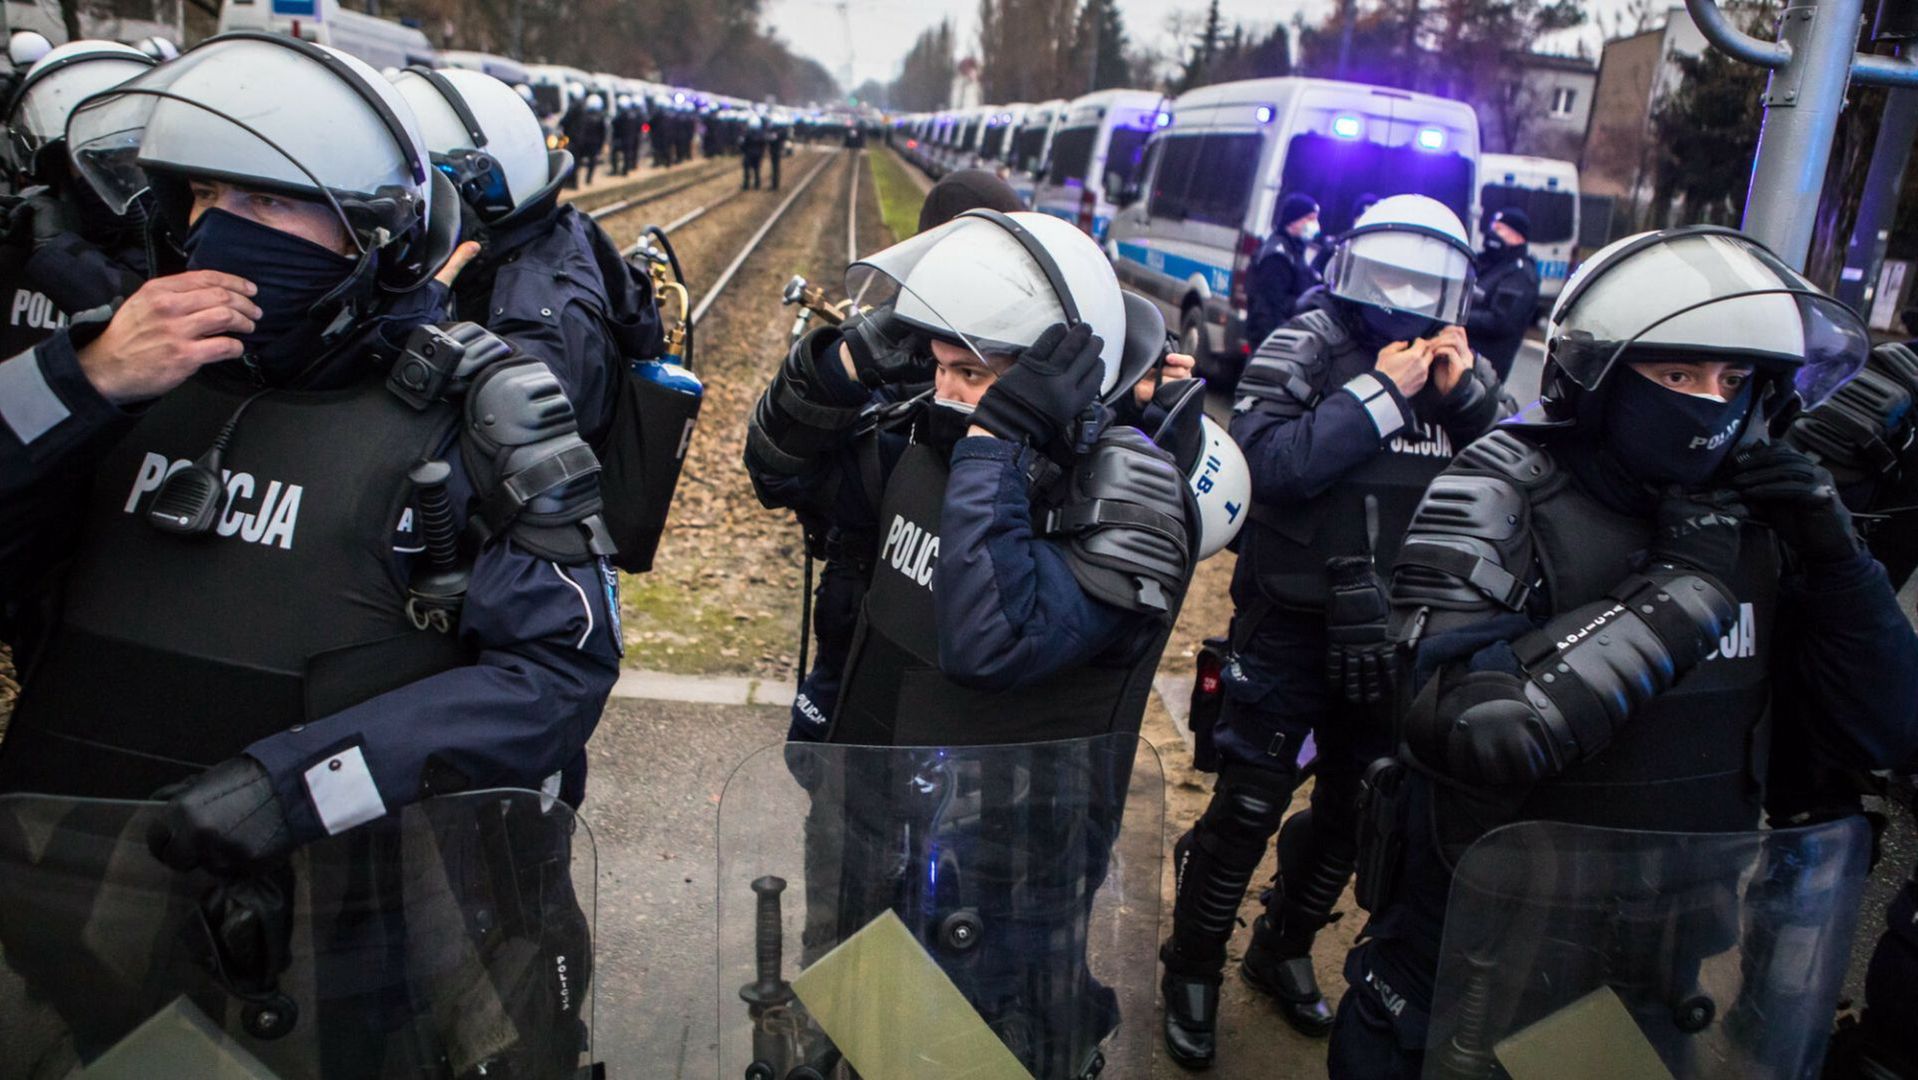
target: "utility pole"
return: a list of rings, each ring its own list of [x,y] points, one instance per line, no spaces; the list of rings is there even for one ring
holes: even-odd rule
[[[1802,271],[1809,251],[1819,199],[1849,81],[1889,87],[1918,87],[1918,63],[1909,58],[1855,53],[1864,0],[1791,0],[1780,17],[1777,41],[1763,42],[1735,28],[1713,0],[1686,0],[1687,9],[1707,40],[1737,60],[1767,68],[1772,73],[1762,101],[1766,108],[1741,227],[1773,250],[1784,262]]]
[[[1869,314],[1892,225],[1900,198],[1904,175],[1918,132],[1918,87],[1907,86],[1889,88],[1860,204],[1834,296],[1862,314]],[[1874,42],[1894,42],[1899,54],[1907,58],[1917,55],[1913,42],[1918,40],[1918,0],[1881,0],[1873,32]]]
[[[1339,79],[1349,79],[1349,66],[1356,19],[1356,0],[1340,0],[1340,36],[1336,72]]]

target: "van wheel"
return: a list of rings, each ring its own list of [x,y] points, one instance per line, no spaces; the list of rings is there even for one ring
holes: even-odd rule
[[[1181,316],[1178,343],[1180,352],[1195,357],[1195,365],[1201,374],[1210,366],[1211,358],[1205,343],[1201,309],[1195,305],[1189,305],[1184,308]]]

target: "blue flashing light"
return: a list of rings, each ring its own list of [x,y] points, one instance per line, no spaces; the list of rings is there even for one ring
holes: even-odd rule
[[[1359,117],[1348,115],[1341,115],[1334,118],[1332,122],[1332,133],[1339,138],[1349,140],[1355,140],[1361,137],[1363,133],[1363,124]]]
[[[1154,126],[1158,128],[1162,128],[1170,126],[1173,119],[1171,114],[1166,112],[1156,112],[1154,120]]]
[[[1274,115],[1273,107],[1262,105],[1257,108],[1255,113],[1257,121],[1261,124],[1270,123]]]
[[[1441,129],[1436,127],[1424,127],[1417,132],[1417,144],[1420,149],[1428,151],[1437,151],[1444,148],[1446,140],[1445,132]]]

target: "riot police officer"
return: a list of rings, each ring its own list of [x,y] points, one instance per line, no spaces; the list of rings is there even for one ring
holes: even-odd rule
[[[1242,898],[1267,844],[1277,832],[1280,873],[1242,964],[1248,982],[1278,999],[1287,1022],[1308,1035],[1324,1036],[1333,1020],[1313,974],[1310,951],[1354,868],[1356,787],[1365,765],[1389,747],[1384,601],[1380,580],[1422,490],[1457,451],[1486,432],[1504,409],[1485,365],[1476,361],[1461,329],[1472,284],[1471,251],[1456,215],[1427,196],[1403,195],[1381,200],[1339,241],[1320,300],[1264,339],[1241,377],[1231,430],[1252,469],[1254,508],[1231,586],[1235,607],[1225,679],[1226,701],[1215,739],[1223,763],[1211,804],[1177,846],[1179,873],[1173,932],[1163,947],[1166,1042],[1175,1062],[1203,1068],[1213,1060],[1221,971]],[[1318,774],[1310,808],[1279,827],[1299,778],[1299,753],[1308,734],[1317,736]]]
[[[1246,340],[1256,347],[1273,330],[1292,317],[1302,296],[1318,282],[1318,273],[1310,264],[1308,248],[1319,235],[1319,205],[1313,197],[1301,192],[1291,192],[1281,199],[1276,209],[1273,230],[1253,260],[1247,291]]]
[[[1332,1037],[1332,1077],[1420,1076],[1450,870],[1484,832],[1513,821],[1544,821],[1665,833],[1747,832],[1759,827],[1768,751],[1805,741],[1854,769],[1907,761],[1918,746],[1918,644],[1880,565],[1860,546],[1829,476],[1791,445],[1766,442],[1767,426],[1798,399],[1816,407],[1863,364],[1868,338],[1860,321],[1750,239],[1729,229],[1701,226],[1632,236],[1598,252],[1570,281],[1554,310],[1538,410],[1467,449],[1430,487],[1399,550],[1391,585],[1394,624],[1414,649],[1415,695],[1402,721],[1404,766],[1401,798],[1382,801],[1370,835],[1403,839],[1367,847],[1360,888],[1374,916],[1346,964],[1348,990]]]
[[[458,195],[434,168],[406,100],[371,68],[338,52],[285,36],[241,33],[218,37],[82,106],[68,124],[69,153],[80,175],[115,210],[150,192],[161,225],[186,253],[188,271],[151,280],[114,309],[93,313],[0,367],[0,465],[11,489],[0,579],[8,600],[45,603],[45,629],[24,643],[26,679],[0,757],[0,789],[139,799],[173,786],[151,847],[169,865],[234,874],[433,794],[493,786],[542,787],[572,802],[584,792],[584,745],[618,669],[616,581],[604,561],[594,460],[550,371],[473,326],[434,327],[446,294],[432,279],[457,240]]]
[[[78,41],[50,50],[24,73],[8,114],[9,170],[18,194],[7,204],[4,241],[0,241],[0,300],[7,314],[0,332],[0,353],[10,357],[31,347],[67,321],[68,316],[130,295],[146,279],[148,271],[144,207],[137,203],[122,213],[109,208],[73,172],[66,159],[65,123],[78,102],[151,68],[155,61],[137,50],[107,41]]]
[[[975,210],[856,264],[847,293],[866,310],[842,328],[817,330],[799,341],[754,412],[746,460],[763,503],[805,509],[882,538],[826,738],[835,743],[906,747],[1026,743],[1136,733],[1154,672],[1196,561],[1200,518],[1175,463],[1138,429],[1112,425],[1099,399],[1132,385],[1123,375],[1129,309],[1099,248],[1067,223],[1037,214]],[[1033,926],[988,924],[988,944],[964,959],[964,985],[991,989],[973,1001],[1029,1070],[1045,1076],[1087,1076],[1101,1039],[1117,1024],[1112,992],[1085,979],[1084,941],[1044,929],[1081,920],[1107,859],[1109,806],[1096,822],[1059,821],[1057,843],[1092,841],[1094,880],[1052,881],[1042,873],[1007,864],[991,837],[970,836],[947,856],[959,877],[997,889],[1029,885]],[[861,432],[876,387],[930,378],[934,390]],[[843,810],[863,837],[901,810],[876,789]],[[833,859],[861,861],[868,881],[885,873],[877,851],[850,842]],[[1035,777],[1026,812],[1043,812],[1047,777]],[[1010,947],[1006,933],[1019,934],[1044,956]],[[994,801],[987,815],[1020,814],[1021,808]],[[857,925],[876,912],[861,908],[848,914]]]
[[[1531,227],[1528,215],[1515,206],[1497,210],[1488,224],[1481,251],[1476,258],[1477,278],[1471,312],[1465,325],[1477,349],[1491,363],[1501,384],[1508,377],[1526,332],[1536,319],[1541,276],[1536,262],[1527,252],[1527,240]]]

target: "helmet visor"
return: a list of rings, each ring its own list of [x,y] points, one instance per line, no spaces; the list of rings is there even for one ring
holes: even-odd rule
[[[153,66],[150,62],[116,56],[101,56],[81,59],[51,71],[30,82],[16,102],[14,114],[7,127],[13,164],[22,171],[33,168],[37,153],[48,144],[64,136],[68,118],[79,103],[91,95],[118,85],[148,70]]]
[[[356,89],[346,74],[268,41],[218,39],[81,103],[66,123],[69,152],[77,171],[113,209],[123,210],[151,186],[154,173],[207,178],[329,203],[362,243],[373,228],[402,236],[425,217],[427,172],[411,130],[392,131],[392,108],[368,100],[377,90]]]
[[[926,334],[964,346],[998,371],[1049,326],[1065,320],[1065,311],[1046,277],[1012,236],[990,221],[961,217],[859,260],[847,269],[846,294],[861,309],[891,305],[896,319]]]
[[[1405,229],[1382,227],[1375,230],[1360,230],[1338,246],[1327,266],[1325,279],[1329,292],[1344,299],[1397,312],[1419,315],[1448,325],[1465,321],[1475,273],[1470,253],[1451,238]]]
[[[1596,389],[1619,361],[1726,361],[1747,363],[1787,378],[1809,409],[1824,401],[1862,368],[1870,352],[1869,334],[1855,311],[1820,291],[1762,247],[1744,237],[1725,233],[1703,233],[1666,238],[1622,254],[1577,292],[1562,300],[1549,335],[1552,360],[1582,389]]]

